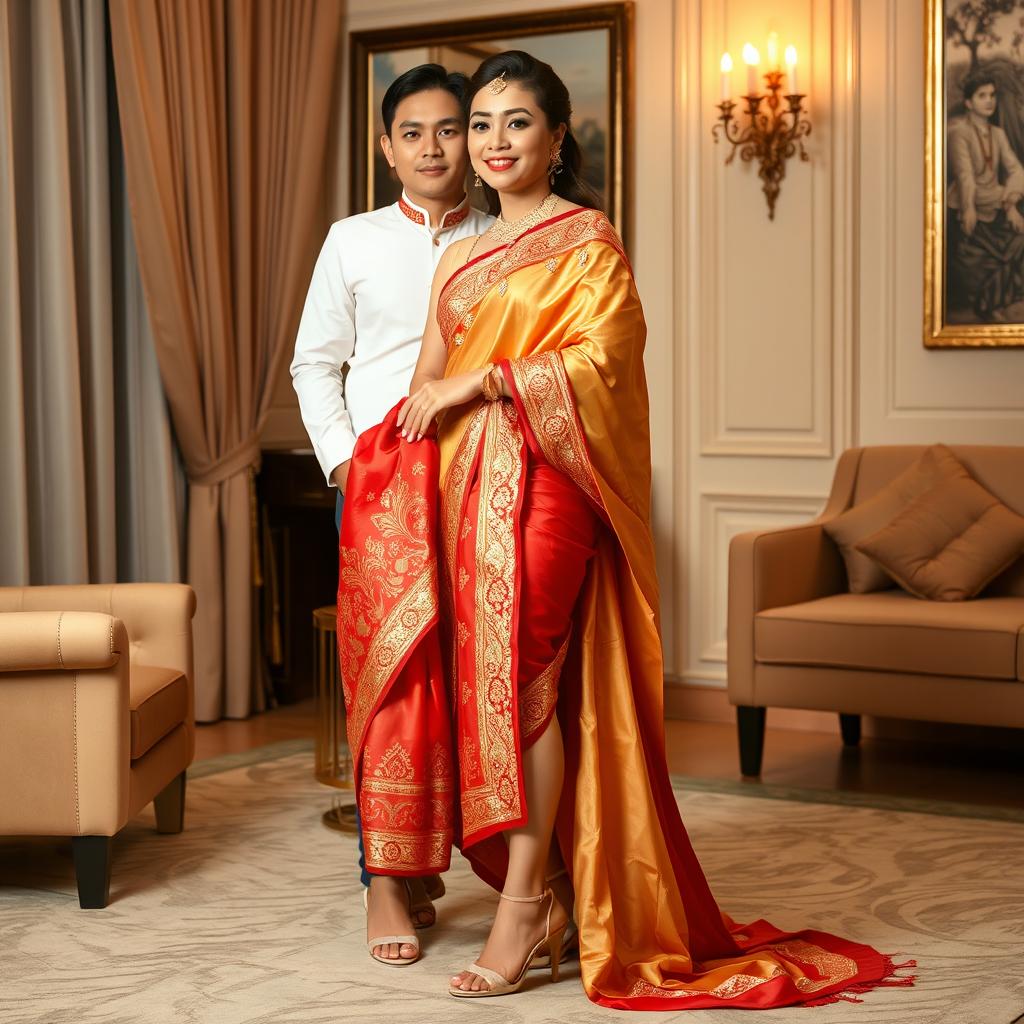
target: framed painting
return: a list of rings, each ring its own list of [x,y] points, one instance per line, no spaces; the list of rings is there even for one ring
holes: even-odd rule
[[[926,0],[926,165],[924,345],[935,348],[1024,346],[1024,0]]]
[[[603,208],[629,246],[630,184],[628,170],[632,44],[632,2],[624,2],[468,20],[428,23],[393,29],[353,33],[350,42],[352,147],[351,210],[356,213],[396,202],[401,190],[380,149],[379,140],[383,130],[379,111],[384,92],[395,77],[417,65],[432,62],[471,75],[484,58],[503,50],[523,49],[551,65],[567,85],[573,106],[573,130],[584,152],[583,175],[603,199]]]

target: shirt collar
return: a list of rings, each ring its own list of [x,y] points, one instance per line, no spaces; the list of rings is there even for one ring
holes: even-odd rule
[[[413,203],[404,191],[397,204],[402,214],[417,225],[429,226],[430,219],[427,211]],[[446,212],[437,231],[444,231],[454,227],[466,219],[471,211],[468,194],[456,207]]]

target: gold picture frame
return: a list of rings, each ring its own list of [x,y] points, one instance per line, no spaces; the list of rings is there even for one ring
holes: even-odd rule
[[[631,184],[627,156],[631,152],[633,28],[633,1],[619,2],[485,18],[432,23],[352,33],[350,40],[352,173],[350,201],[352,213],[373,209],[398,198],[380,155],[380,95],[388,80],[416,63],[437,62],[452,70],[472,72],[485,57],[504,49],[523,48],[548,61],[565,81],[574,103],[574,130],[586,153],[591,154],[589,180],[603,195],[606,211],[629,249],[630,233]],[[589,171],[585,158],[584,175]]]
[[[1024,202],[1015,205],[1011,195],[987,222],[982,220],[983,211],[973,214],[974,223],[964,223],[961,182],[974,165],[964,141],[977,137],[980,152],[986,153],[988,171],[999,187],[1017,174],[1013,161],[1024,165],[1024,106],[1012,111],[1013,119],[1002,123],[1012,130],[1013,141],[999,123],[1005,116],[998,106],[999,85],[1023,62],[1014,59],[1008,44],[1005,53],[998,48],[1007,40],[998,19],[1011,18],[1018,23],[1024,12],[1024,2],[1013,12],[1000,11],[992,4],[993,41],[982,50],[977,25],[959,24],[958,14],[973,15],[962,0],[926,0],[925,63],[926,67],[924,345],[929,348],[1024,347],[1024,234],[1009,224],[1010,208],[1024,213]],[[962,88],[973,75],[973,84],[989,75],[995,79],[989,103],[995,102],[995,113],[983,118],[979,103],[967,104]],[[957,151],[955,167],[949,158],[951,128]],[[971,187],[985,187],[980,176]],[[998,168],[992,153],[999,149]]]

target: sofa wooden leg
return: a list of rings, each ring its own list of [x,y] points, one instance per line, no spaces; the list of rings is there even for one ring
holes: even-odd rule
[[[740,753],[741,772],[745,776],[759,776],[761,772],[762,757],[763,753],[766,712],[765,707],[737,706],[737,723]]]
[[[845,746],[850,747],[854,747],[858,746],[861,738],[861,716],[858,714],[848,714],[840,713],[839,716],[842,739]]]
[[[80,906],[84,909],[103,909],[108,905],[111,871],[112,836],[72,836],[72,849]]]
[[[157,832],[165,834],[179,833],[183,830],[186,786],[186,772],[182,770],[154,799]]]

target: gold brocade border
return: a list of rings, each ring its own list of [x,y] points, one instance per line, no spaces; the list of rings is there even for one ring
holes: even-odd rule
[[[485,783],[462,792],[463,836],[468,838],[486,829],[521,817],[519,766],[515,738],[515,712],[512,648],[517,561],[516,512],[524,467],[522,434],[514,406],[508,402],[487,403],[487,426],[479,469],[480,488],[475,557],[475,693],[480,750],[488,752],[482,763]]]
[[[354,688],[355,697],[347,711],[347,730],[350,749],[354,754],[360,751],[371,713],[384,689],[394,673],[395,668],[437,613],[436,590],[436,562],[432,559],[414,582],[376,628],[375,635]]]
[[[482,400],[465,429],[454,456],[440,486],[442,538],[446,572],[444,590],[447,619],[451,625],[448,656],[452,706],[457,707],[459,702],[458,657],[458,646],[455,635],[455,590],[457,578],[457,552],[461,518],[470,481],[470,474],[486,421],[489,403]]]
[[[369,828],[364,825],[362,831],[366,866],[369,871],[396,872],[414,872],[418,874],[427,874],[446,870],[450,862],[451,836],[449,831],[432,831],[414,834]]]
[[[796,979],[795,984],[802,993],[814,993],[826,987],[848,981],[856,976],[858,969],[856,961],[839,953],[831,951],[803,940],[793,940],[788,942],[772,943],[767,947],[770,951],[787,958],[812,965],[822,976],[822,980],[815,980],[807,976]]]
[[[556,218],[554,223],[527,232],[509,246],[457,270],[444,286],[439,297],[436,317],[444,340],[449,343],[467,313],[497,284],[517,271],[592,241],[608,242],[628,263],[618,234],[605,215],[597,211],[585,210],[566,217]]]
[[[578,420],[571,390],[561,355],[555,350],[509,361],[508,365],[531,427],[545,457],[552,465],[570,478],[598,508],[604,507],[592,472],[584,435]]]
[[[568,651],[571,634],[571,629],[564,642],[552,661],[535,679],[523,687],[519,695],[519,713],[521,742],[525,749],[533,733],[537,729],[546,721],[557,703],[558,689],[560,674]]]

